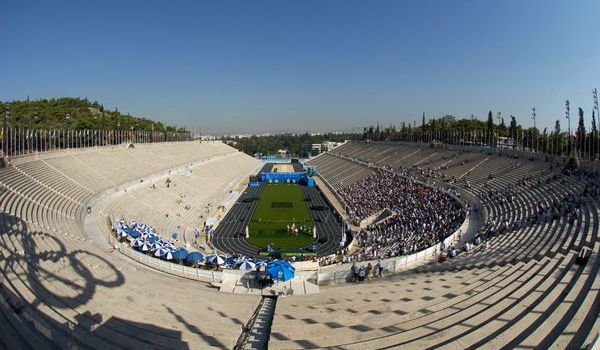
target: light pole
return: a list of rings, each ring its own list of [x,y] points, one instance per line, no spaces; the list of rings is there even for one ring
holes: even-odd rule
[[[39,120],[38,113],[37,110],[34,116],[34,122],[35,132],[33,132],[34,137],[34,141],[33,143],[35,150],[35,151],[39,151],[39,147],[40,147],[39,143],[39,139],[38,137],[39,133],[38,126]]]
[[[28,125],[25,136],[27,150],[28,150],[29,153],[31,149],[32,139],[31,141],[32,131],[32,121],[35,119],[37,122],[37,115],[35,111],[34,110],[33,115],[29,114],[28,115]]]
[[[537,138],[535,134],[536,130],[537,130],[536,125],[536,108],[534,107],[532,107],[532,116],[534,127],[534,129],[532,133],[534,140],[533,138],[531,147],[533,148],[533,145],[536,145],[535,141]],[[537,148],[536,151],[537,153]]]
[[[7,146],[8,120],[10,113],[10,105],[8,104],[7,103],[4,115],[2,139],[3,142],[2,149],[5,156],[7,155]]]
[[[65,148],[67,148],[67,146],[64,139],[64,132],[65,134],[67,132],[67,128],[69,124],[69,119],[71,119],[71,114],[69,112],[65,112],[65,124],[63,128],[63,143],[65,144]]]
[[[100,116],[100,122],[99,141],[97,141],[100,146],[104,146],[104,145],[106,141],[106,133],[104,129],[104,111],[101,111]]]
[[[593,96],[594,106],[593,108],[596,112],[596,117],[598,118],[600,117],[599,113],[599,109],[598,98],[597,90],[595,87],[593,90]]]
[[[593,121],[595,127],[596,124],[596,120],[600,121],[600,111],[598,101],[598,97],[597,90],[595,87],[593,90],[593,98],[594,104],[593,109],[596,112]],[[597,145],[594,144],[594,140],[600,147],[600,142],[598,139],[597,130],[592,130],[592,159],[595,160],[595,156],[597,149]]]
[[[29,114],[28,115],[28,129],[29,131],[32,127],[32,121],[35,116],[35,112],[34,111],[33,116]]]
[[[566,100],[565,103],[566,110],[565,113],[565,118],[567,119],[568,123],[568,149],[567,151],[569,157],[571,154],[571,141],[570,122],[570,104],[569,100]]]
[[[96,130],[95,128],[98,124],[97,125],[97,121],[99,118],[98,116],[94,115],[93,118],[94,122],[93,125],[94,125],[94,129],[92,131],[92,145],[96,144],[95,143],[96,137],[97,128]]]
[[[499,111],[497,113],[498,127],[498,131],[497,135],[495,139],[495,143],[494,147],[497,147],[498,145],[498,139],[500,136],[500,127],[502,119],[501,115],[503,114]],[[493,128],[492,131],[492,135],[490,135],[491,138],[493,135]],[[490,145],[492,141],[493,140],[490,140]]]
[[[509,127],[510,131],[510,136],[512,140],[513,150],[517,145],[518,147],[517,140],[517,135],[515,135],[516,130],[513,130],[512,125],[512,121],[514,117],[511,113],[510,117],[511,123]]]
[[[71,113],[67,112],[66,111],[64,121],[64,125],[63,129],[65,130],[67,129],[68,123],[70,119],[70,114]]]

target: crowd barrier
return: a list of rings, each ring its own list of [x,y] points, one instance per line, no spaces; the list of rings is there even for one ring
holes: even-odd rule
[[[150,255],[144,254],[141,252],[133,249],[122,244],[118,244],[118,250],[124,255],[142,264],[160,271],[181,277],[204,282],[220,282],[222,278],[223,273],[220,271],[207,270],[193,267],[190,267],[162,260]]]
[[[397,257],[382,260],[385,274],[390,275],[406,270],[411,267],[414,267],[418,263],[426,261],[432,261],[436,259],[440,251],[440,244],[439,243],[426,249],[407,256]],[[333,285],[341,283],[346,283],[349,273],[351,264],[342,264],[347,268],[343,270],[329,271],[327,267],[322,268],[318,275],[318,285],[322,286],[327,285]],[[443,241],[446,247],[456,242],[461,234],[465,233],[470,223],[470,219],[468,214],[462,225],[452,234]],[[334,265],[329,269],[339,268],[339,265]],[[369,261],[364,261],[359,264],[365,264]]]

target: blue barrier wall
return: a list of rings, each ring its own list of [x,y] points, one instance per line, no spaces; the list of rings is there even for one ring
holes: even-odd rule
[[[286,172],[282,173],[276,172],[261,172],[259,176],[262,182],[277,183],[299,183],[304,175],[304,172]]]

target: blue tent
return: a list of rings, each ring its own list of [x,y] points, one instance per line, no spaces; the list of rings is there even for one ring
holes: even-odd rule
[[[205,256],[201,252],[195,251],[190,253],[189,253],[185,259],[187,263],[200,263],[205,261]]]
[[[269,262],[268,263],[268,267],[270,266],[277,265],[281,265],[291,270],[291,271],[295,271],[295,269],[292,264],[288,261],[286,260],[282,260],[276,259]]]
[[[210,264],[215,265],[223,265],[225,262],[225,258],[221,256],[214,254],[212,254],[208,256],[207,255],[206,259]]]
[[[144,243],[141,239],[135,239],[132,243],[132,247],[135,248],[140,249]]]
[[[144,242],[139,248],[141,251],[146,252],[150,250],[151,250],[152,246],[152,245],[146,242]]]
[[[130,237],[135,238],[139,238],[141,235],[141,233],[135,230],[133,230],[129,228],[125,228],[124,230]]]
[[[234,259],[231,257],[227,257],[226,259],[225,257],[224,264],[227,265],[235,265],[236,263],[235,259]]]
[[[156,249],[154,256],[158,257],[162,257],[166,255],[171,252],[169,250],[161,247],[161,248]]]
[[[185,260],[188,255],[189,254],[187,250],[183,248],[179,248],[172,253],[174,259],[179,260]]]
[[[246,260],[241,262],[238,267],[239,269],[245,271],[249,271],[254,270],[256,266],[252,261]]]
[[[151,242],[150,247],[151,251],[154,251],[158,249],[163,247],[162,244],[161,244],[157,241],[156,241],[152,243]]]
[[[274,279],[285,281],[292,279],[294,276],[295,269],[289,262],[285,261],[278,260],[274,260],[267,265],[267,273]]]

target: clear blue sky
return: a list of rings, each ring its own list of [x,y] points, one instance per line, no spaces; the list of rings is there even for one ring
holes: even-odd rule
[[[105,103],[105,107],[181,125],[209,128],[217,132],[300,131],[350,129],[379,121],[384,125],[421,119],[421,112],[438,117],[447,113],[484,119],[489,110],[516,115],[520,123],[531,125],[530,107],[538,107],[538,126],[551,126],[558,117],[564,126],[564,99],[570,99],[573,107],[583,106],[590,124],[593,87],[600,88],[600,0],[560,1],[541,0],[483,1],[416,0],[412,1],[327,1],[44,1],[0,0],[0,100],[80,96]]]

